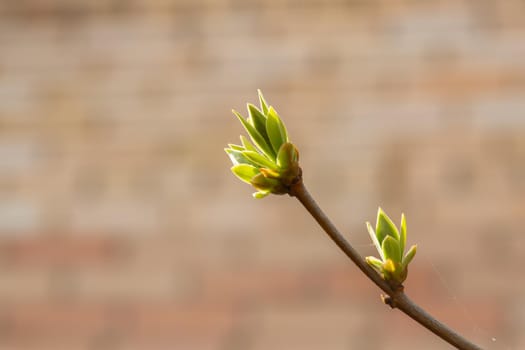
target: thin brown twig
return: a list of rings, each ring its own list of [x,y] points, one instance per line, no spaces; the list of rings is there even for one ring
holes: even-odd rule
[[[349,258],[353,261],[362,272],[374,283],[390,297],[384,299],[385,303],[400,310],[417,322],[450,344],[461,350],[482,350],[482,348],[468,340],[443,323],[437,320],[431,315],[411,300],[404,292],[402,286],[392,286],[386,281],[374,270],[365,261],[351,245],[341,234],[335,226],[317,204],[304,185],[303,181],[299,177],[298,181],[290,186],[289,195],[297,198],[328,235],[345,254]]]

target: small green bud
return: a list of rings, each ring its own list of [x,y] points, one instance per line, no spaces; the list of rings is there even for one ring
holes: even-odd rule
[[[385,212],[379,207],[378,212],[375,230],[368,221],[367,224],[367,229],[374,245],[379,254],[381,259],[373,257],[366,257],[366,262],[385,278],[384,279],[400,286],[407,277],[408,271],[407,267],[415,255],[417,248],[414,244],[404,256],[403,256],[407,237],[406,220],[404,213],[401,218],[401,230],[399,230]]]
[[[298,151],[292,143],[286,142],[280,148],[277,155],[276,162],[278,167],[282,169],[286,169],[292,167],[297,167],[299,158]]]
[[[378,273],[382,273],[383,265],[383,261],[374,257],[370,256],[369,256],[365,258],[366,262],[375,269]]]

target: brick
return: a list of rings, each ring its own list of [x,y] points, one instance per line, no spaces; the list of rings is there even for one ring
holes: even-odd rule
[[[351,343],[360,322],[356,314],[352,312],[352,307],[346,308],[340,304],[334,308],[328,304],[309,305],[292,303],[287,305],[281,305],[277,308],[266,308],[262,310],[258,320],[259,328],[254,340],[256,349],[261,349],[265,347],[288,347],[293,348],[298,347],[310,349],[326,346],[330,348],[339,349],[347,348]]]
[[[161,303],[151,302],[147,304],[125,304],[113,303],[112,305],[83,303],[79,304],[23,304],[11,305],[7,308],[6,329],[6,339],[39,339],[44,342],[49,342],[58,336],[61,342],[69,342],[80,339],[91,339],[105,335],[124,336],[128,339],[134,339],[140,342],[169,341],[176,338],[178,342],[199,343],[199,339],[220,339],[232,326],[232,317],[231,308],[220,306],[202,304],[196,307],[191,307]]]
[[[295,348],[358,349],[442,348],[446,345],[403,315],[380,304],[379,292],[351,265],[295,200],[282,195],[254,201],[250,189],[232,176],[222,148],[243,130],[229,111],[232,107],[243,111],[245,101],[254,101],[257,87],[278,108],[299,147],[306,184],[341,231],[363,255],[374,254],[363,222],[373,220],[379,204],[396,220],[403,211],[408,216],[409,242],[420,245],[405,287],[411,297],[487,347],[519,348],[524,342],[520,326],[522,308],[514,295],[522,289],[523,239],[519,230],[523,217],[525,135],[521,92],[525,86],[523,2],[516,0],[471,5],[452,1],[298,1],[248,2],[224,0],[178,1],[89,2],[60,0],[51,2],[0,2],[0,264],[0,349],[242,349]],[[390,324],[396,330],[378,335],[373,331],[378,324]]]
[[[117,240],[98,237],[93,238],[89,237],[65,238],[62,236],[41,237],[37,237],[26,239],[5,239],[0,241],[0,253],[4,262],[18,269],[45,267],[51,268],[57,266],[80,267],[87,266],[102,265],[118,261],[125,252],[125,243],[123,244]]]
[[[196,342],[200,339],[205,339],[208,337],[215,339],[219,339],[229,332],[233,324],[233,320],[232,309],[227,304],[223,305],[219,304],[206,304],[204,303],[194,307],[190,306],[172,306],[160,303],[152,303],[139,309],[136,314],[137,324],[137,329],[135,335],[139,339],[143,337],[149,339],[177,339]]]
[[[38,229],[42,221],[41,214],[41,209],[33,200],[19,199],[12,200],[8,202],[4,199],[3,201],[0,201],[0,236],[6,236],[15,233],[21,235],[30,235]]]

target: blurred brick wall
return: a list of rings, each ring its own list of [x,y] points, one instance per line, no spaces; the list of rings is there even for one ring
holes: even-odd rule
[[[294,199],[276,196],[259,201],[250,198],[251,189],[230,175],[228,159],[221,149],[242,131],[230,110],[255,100],[258,87],[283,116],[299,148],[307,185],[323,207],[363,254],[372,253],[363,222],[373,221],[379,204],[397,220],[403,210],[408,216],[409,240],[420,245],[407,285],[407,292],[431,312],[489,349],[525,349],[525,275],[525,234],[525,3],[521,1],[237,1],[233,0],[35,1],[0,1],[0,349],[244,349],[446,349],[450,348],[401,314],[381,305],[378,291],[339,253]]]

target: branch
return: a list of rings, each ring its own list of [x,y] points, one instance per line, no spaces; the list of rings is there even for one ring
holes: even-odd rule
[[[345,254],[349,258],[353,261],[362,272],[374,283],[389,296],[383,300],[393,308],[397,308],[414,320],[450,344],[461,350],[482,350],[482,348],[471,342],[446,325],[438,321],[423,309],[412,301],[403,291],[403,286],[392,286],[386,281],[371,267],[366,262],[351,245],[341,234],[330,220],[323,212],[309,193],[299,177],[299,181],[291,185],[289,189],[289,195],[297,198],[328,235]]]

